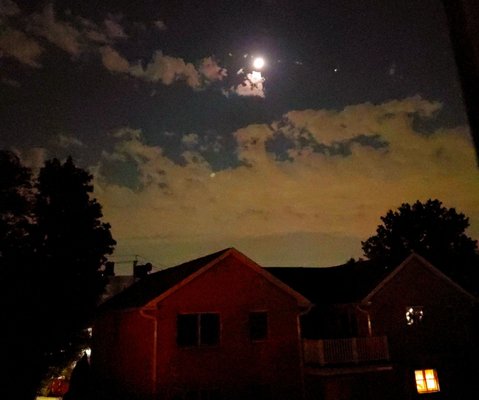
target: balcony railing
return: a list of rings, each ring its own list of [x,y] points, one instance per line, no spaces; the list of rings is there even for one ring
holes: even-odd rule
[[[389,349],[386,335],[376,337],[363,337],[336,339],[311,340],[307,339],[303,339],[304,359],[305,364],[310,365],[318,365],[322,366],[340,364],[354,364],[379,361],[389,361]]]

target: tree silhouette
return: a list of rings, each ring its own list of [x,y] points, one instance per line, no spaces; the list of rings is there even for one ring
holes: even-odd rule
[[[58,159],[48,160],[40,171],[36,185],[37,191],[35,207],[36,223],[36,245],[39,262],[38,277],[42,284],[42,294],[45,310],[56,310],[51,316],[51,327],[65,333],[77,329],[89,316],[94,309],[105,283],[100,270],[107,260],[106,255],[111,254],[115,243],[110,232],[110,225],[101,221],[102,215],[100,204],[89,196],[93,192],[92,175],[75,166],[71,158],[62,164]]]
[[[16,155],[8,151],[0,151],[0,258],[3,266],[12,263],[18,262],[20,257],[25,255],[25,250],[29,243],[29,236],[32,219],[31,211],[32,199],[31,170],[22,166],[20,161]]]
[[[412,252],[418,253],[451,277],[464,285],[477,290],[478,262],[479,258],[478,253],[477,242],[469,237],[465,232],[469,225],[469,220],[464,214],[456,212],[455,208],[447,208],[443,206],[441,201],[429,199],[425,204],[417,201],[412,205],[404,203],[395,211],[389,210],[385,216],[381,217],[382,224],[377,227],[376,234],[362,243],[363,252],[366,257],[387,268],[395,267],[401,262]]]
[[[32,178],[31,171],[23,166],[16,155],[8,151],[0,151],[0,282],[2,286],[0,293],[0,301],[2,305],[2,319],[3,323],[2,336],[6,344],[3,354],[5,362],[9,369],[9,377],[3,390],[9,393],[10,388],[15,389],[17,398],[32,394],[28,383],[36,378],[39,362],[36,351],[31,339],[31,333],[35,326],[29,306],[29,301],[33,287],[32,282],[29,278],[29,271],[32,264],[33,248],[31,240],[31,230],[34,219],[32,213],[33,200],[32,191]]]
[[[64,164],[56,159],[46,162],[35,180],[32,176],[31,171],[23,166],[17,156],[7,151],[0,151],[0,281],[2,285],[0,300],[3,307],[6,362],[11,378],[7,384],[6,393],[15,393],[15,398],[33,398],[35,389],[46,366],[45,355],[71,342],[73,333],[82,327],[94,310],[105,283],[100,269],[106,261],[106,256],[112,253],[115,242],[112,238],[109,224],[102,222],[101,206],[91,195],[93,191],[92,176],[84,170],[76,167],[70,157]]]

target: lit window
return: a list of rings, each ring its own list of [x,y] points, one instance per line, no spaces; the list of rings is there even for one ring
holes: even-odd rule
[[[406,310],[406,319],[407,325],[412,325],[420,323],[422,321],[424,314],[423,307],[421,306],[408,306]]]
[[[440,390],[439,383],[436,370],[432,369],[427,369],[425,370],[416,370],[415,373],[416,385],[418,393],[426,393],[439,392]]]
[[[177,341],[178,345],[183,347],[194,346],[215,345],[219,343],[220,323],[219,314],[213,313],[203,313],[199,314],[180,314],[177,318]]]

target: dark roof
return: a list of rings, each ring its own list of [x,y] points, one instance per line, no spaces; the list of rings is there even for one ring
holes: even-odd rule
[[[357,261],[338,266],[318,268],[314,267],[270,267],[264,269],[304,296],[316,304],[341,304],[354,302],[358,302],[377,286],[381,281],[390,271],[376,265],[368,261]]]
[[[141,279],[120,293],[104,303],[100,308],[100,312],[106,309],[122,309],[140,307],[162,294],[205,266],[229,250],[228,248],[212,254],[186,262],[177,266],[162,270],[151,274]]]

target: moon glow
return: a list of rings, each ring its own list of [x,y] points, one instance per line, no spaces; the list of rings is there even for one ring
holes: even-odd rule
[[[256,69],[262,69],[265,64],[265,62],[263,58],[262,57],[258,57],[254,59],[253,63],[253,67]]]

